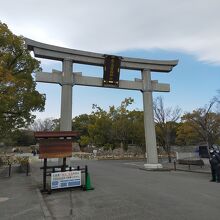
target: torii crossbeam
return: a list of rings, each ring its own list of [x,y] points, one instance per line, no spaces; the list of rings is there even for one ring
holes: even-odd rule
[[[62,61],[63,64],[62,68],[62,72],[56,70],[51,73],[45,72],[40,72],[36,73],[36,81],[39,82],[60,84],[62,86],[61,105],[61,112],[60,131],[72,131],[72,87],[76,85],[116,88],[121,89],[138,90],[142,92],[143,96],[144,122],[147,161],[146,168],[162,168],[161,164],[158,164],[158,157],[157,153],[155,129],[153,107],[152,92],[156,91],[159,92],[170,92],[170,85],[161,83],[156,80],[151,80],[151,72],[170,72],[173,67],[177,65],[178,60],[166,61],[159,60],[137,59],[138,58],[121,57],[120,68],[123,69],[139,70],[142,74],[142,79],[136,79],[133,81],[123,80],[119,80],[116,87],[111,85],[103,85],[103,78],[95,77],[83,76],[82,73],[73,72],[73,63],[86,64],[97,66],[105,66],[105,59],[106,55],[98,53],[89,52],[65,48],[38,42],[26,38],[25,41],[28,49],[34,52],[35,57],[43,58]]]

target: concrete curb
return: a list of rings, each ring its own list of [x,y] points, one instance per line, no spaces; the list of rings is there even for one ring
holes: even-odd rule
[[[153,169],[149,168],[145,168],[144,166],[135,164],[136,163],[124,163],[124,165],[132,166],[137,168],[138,169],[146,171],[163,171],[161,172],[166,171],[170,171],[173,169],[169,168],[154,168],[156,169],[152,168]]]
[[[46,220],[53,220],[53,218],[45,202],[41,193],[39,189],[36,189],[37,194],[40,202],[40,205],[42,209],[44,216]]]
[[[189,170],[181,169],[177,168],[176,171],[191,172],[198,173],[211,174],[211,172],[207,171],[201,171],[193,170]],[[171,170],[175,171],[174,169]]]
[[[129,165],[137,168],[141,170],[148,171],[156,171],[160,172],[169,171],[176,171],[191,172],[198,173],[211,174],[211,172],[210,171],[202,170],[204,171],[196,170],[192,170],[186,169],[176,168],[176,170],[173,169],[175,168],[163,167],[164,168],[150,169],[145,168],[141,165],[138,165],[134,163],[124,163],[125,165]]]
[[[172,171],[172,169],[166,168],[159,168],[153,169],[141,168],[139,167],[140,170],[151,171],[157,171],[161,172],[162,170],[162,172],[167,171]]]
[[[211,174],[211,172],[207,171],[192,170],[183,169],[179,168],[175,168],[177,169],[175,170],[172,168],[166,168],[152,169],[148,169],[144,168],[140,167],[142,168],[139,167],[140,170],[151,171],[180,171],[185,172],[200,173],[207,174]]]

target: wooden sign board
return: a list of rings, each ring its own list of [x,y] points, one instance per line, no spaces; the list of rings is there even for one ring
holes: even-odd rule
[[[72,155],[72,140],[66,139],[40,139],[39,142],[39,157],[40,159],[47,158],[58,158],[71,157]]]
[[[105,56],[104,68],[103,85],[104,86],[120,87],[119,86],[120,68],[121,62],[121,58],[116,56],[106,55],[108,56]]]
[[[34,134],[35,138],[39,139],[40,138],[68,138],[66,137],[70,138],[74,138],[79,137],[80,133],[77,131],[37,131],[39,132],[34,132]]]

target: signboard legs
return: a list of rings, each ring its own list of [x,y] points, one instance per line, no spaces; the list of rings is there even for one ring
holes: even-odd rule
[[[42,192],[46,192],[47,191],[46,186],[46,182],[47,168],[47,158],[44,158],[43,174],[43,188]]]

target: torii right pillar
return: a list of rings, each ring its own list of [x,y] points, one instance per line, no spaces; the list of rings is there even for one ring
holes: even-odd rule
[[[153,92],[151,81],[151,74],[150,70],[144,70],[146,69],[142,70],[142,75],[143,89],[142,91],[143,95],[143,99],[144,119],[145,139],[146,148],[146,152],[147,164],[143,164],[146,169],[158,169],[162,168],[162,165],[158,163],[158,158],[156,141],[155,126],[154,120],[153,103],[152,90]]]

